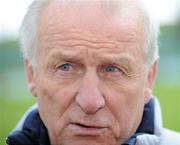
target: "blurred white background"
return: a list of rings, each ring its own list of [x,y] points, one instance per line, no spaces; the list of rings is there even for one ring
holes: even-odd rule
[[[22,21],[24,15],[29,5],[32,1],[33,0],[0,0],[0,34],[3,35],[7,35],[11,34],[12,35],[16,35],[18,34],[18,30]],[[180,9],[180,0],[143,0],[147,5],[147,6],[150,10],[152,15],[162,24],[172,23],[176,20],[178,9]]]

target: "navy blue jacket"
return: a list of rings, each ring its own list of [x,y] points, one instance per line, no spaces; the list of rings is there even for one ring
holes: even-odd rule
[[[35,109],[30,112],[25,120],[23,125],[22,130],[15,131],[11,134],[10,135],[7,139],[7,141],[6,141],[8,145],[50,145],[47,129],[45,127],[40,117],[37,109]]]

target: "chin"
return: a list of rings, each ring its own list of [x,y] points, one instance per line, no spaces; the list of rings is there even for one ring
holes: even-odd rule
[[[119,143],[116,143],[112,141],[113,142],[107,141],[108,142],[102,141],[97,141],[92,139],[88,140],[87,138],[82,139],[84,140],[79,139],[75,140],[64,141],[58,144],[53,144],[56,145],[119,145]]]
[[[52,142],[52,145],[120,145],[120,142],[119,142],[113,138],[111,138],[107,137],[107,136],[103,138],[98,136],[67,136],[65,137],[61,136],[58,140],[57,142],[57,140],[54,142]]]

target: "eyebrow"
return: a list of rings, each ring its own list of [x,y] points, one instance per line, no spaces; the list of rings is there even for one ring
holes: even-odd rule
[[[120,65],[124,65],[122,66],[126,67],[127,70],[132,70],[134,63],[133,59],[128,56],[115,54],[108,54],[110,55],[99,56],[99,59],[101,63],[105,64]]]
[[[128,68],[126,69],[131,69],[134,63],[134,62],[131,57],[127,55],[114,53],[103,53],[105,54],[99,53],[100,54],[95,53],[95,56],[94,56],[99,63],[104,64],[122,64]],[[50,52],[50,53],[47,60],[51,63],[52,62],[64,61],[71,62],[83,63],[83,59],[81,52],[75,51],[60,51],[54,50],[56,51]]]
[[[81,53],[72,51],[60,52],[62,51],[55,51],[51,52],[48,56],[48,60],[53,61],[55,60],[56,62],[56,60],[59,61],[63,60],[68,61],[72,61],[81,62],[82,60],[82,58],[80,56]]]
[[[112,50],[114,51],[110,50],[109,52],[109,50],[106,52],[102,52],[102,51],[98,53],[95,54],[96,57],[101,61],[105,63],[108,62],[114,63],[123,62],[127,64],[129,63],[133,63],[134,59],[133,58],[130,54],[124,53],[124,51],[119,51],[119,49],[115,49],[117,50]]]

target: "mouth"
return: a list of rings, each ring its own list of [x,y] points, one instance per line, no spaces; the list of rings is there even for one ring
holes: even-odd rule
[[[78,123],[74,123],[74,124],[83,128],[102,128],[102,127],[94,125],[87,125]]]
[[[95,136],[99,135],[106,129],[108,128],[100,125],[92,124],[93,125],[89,124],[73,123],[72,123],[68,126],[70,126],[72,132],[77,135],[84,136]]]

